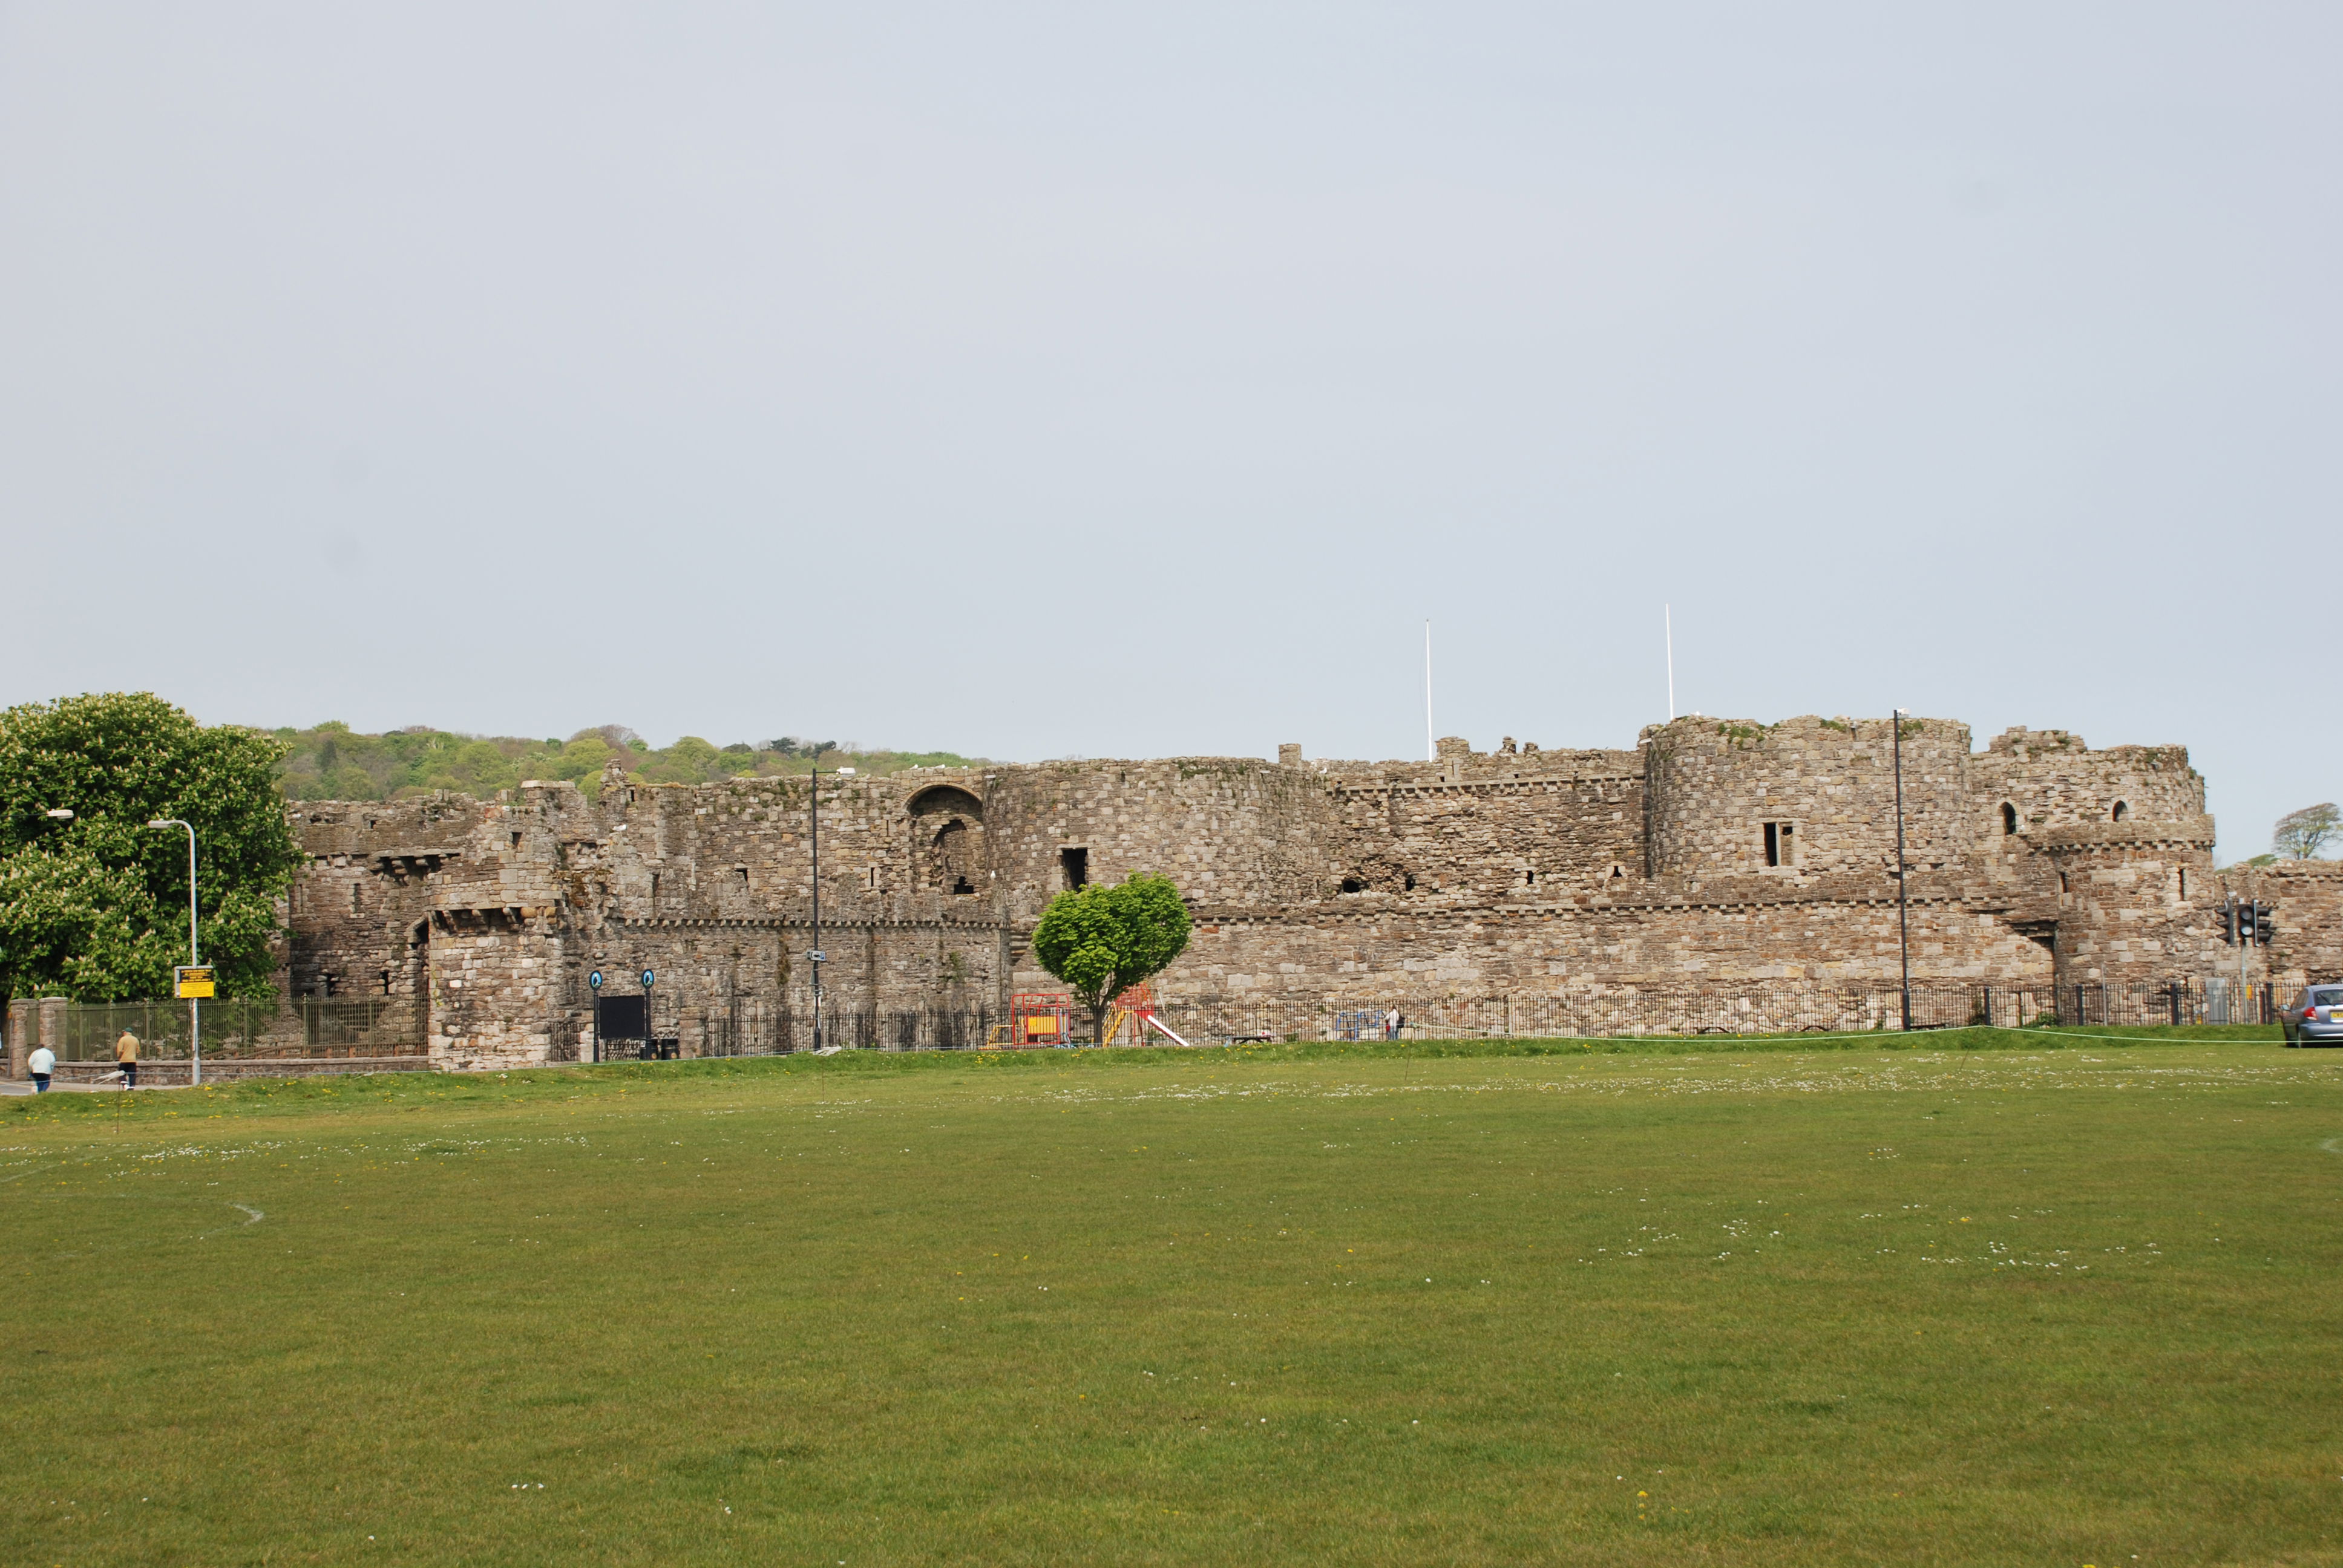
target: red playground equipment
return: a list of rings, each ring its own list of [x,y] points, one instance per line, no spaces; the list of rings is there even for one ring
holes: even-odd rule
[[[1065,1046],[1071,1044],[1076,1010],[1072,997],[1066,992],[1029,992],[1011,995],[1010,1023],[993,1026],[985,1043],[989,1049]],[[1101,1044],[1143,1045],[1151,1029],[1181,1045],[1189,1043],[1160,1020],[1151,989],[1144,984],[1126,990],[1111,1005],[1101,1040]]]
[[[1071,995],[1062,992],[1015,993],[1011,998],[1010,1024],[994,1027],[986,1044],[992,1047],[1061,1046],[1070,1042],[1073,1007]]]

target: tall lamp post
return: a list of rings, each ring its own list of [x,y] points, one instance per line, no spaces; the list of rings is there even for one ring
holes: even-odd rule
[[[812,939],[809,955],[813,1011],[813,1049],[818,1054],[823,1047],[821,967],[827,957],[821,948],[819,841],[819,775],[818,756],[809,776],[809,842],[811,874],[811,919]]]
[[[1896,869],[1901,974],[1901,1030],[1909,1033],[1911,1022],[1908,929],[1908,911],[1906,897],[1907,872],[1901,769],[1901,729],[1907,712],[1900,709],[1893,710]]]
[[[199,966],[197,923],[197,869],[196,832],[190,824],[181,819],[158,818],[146,824],[151,829],[181,828],[186,832],[189,849],[189,910],[190,967]],[[201,1086],[200,1033],[200,1000],[191,998],[191,1086]]]

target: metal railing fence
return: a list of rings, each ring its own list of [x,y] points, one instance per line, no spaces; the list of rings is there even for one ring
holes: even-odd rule
[[[392,999],[276,999],[217,1000],[201,1004],[202,1043],[206,1058],[423,1055],[427,1048],[422,1020],[414,1003]],[[126,1030],[138,1038],[141,1060],[185,1060],[190,1054],[190,1003],[172,1000],[66,1004],[61,1010],[53,1048],[62,1062],[113,1061],[116,1040]]]

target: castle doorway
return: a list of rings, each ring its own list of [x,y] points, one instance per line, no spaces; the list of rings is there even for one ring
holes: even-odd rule
[[[914,861],[923,884],[949,894],[975,895],[988,880],[982,805],[970,791],[952,786],[939,786],[920,792],[908,804],[912,825]]]

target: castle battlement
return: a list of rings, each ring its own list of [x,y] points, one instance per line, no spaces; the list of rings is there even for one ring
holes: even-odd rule
[[[1357,761],[1213,757],[1001,764],[820,780],[820,894],[832,1003],[890,1015],[1005,1006],[1012,990],[1053,988],[1027,950],[1033,922],[1058,891],[1145,870],[1174,878],[1198,920],[1192,950],[1160,984],[1165,998],[1293,1006],[1659,986],[1775,978],[1873,982],[1896,973],[1897,734],[1889,719],[1800,717],[1772,723],[1695,716],[1646,727],[1634,749],[1545,749],[1508,739],[1483,752],[1452,736],[1433,760]],[[288,900],[287,984],[303,994],[403,997],[429,1016],[434,1050],[469,1063],[569,1059],[589,1031],[587,971],[659,969],[705,1040],[763,1038],[798,1028],[810,1001],[802,959],[815,892],[806,777],[753,778],[695,786],[641,786],[613,768],[592,798],[574,784],[529,782],[493,801],[303,802],[289,809],[308,860]],[[1965,724],[1907,717],[1900,736],[1904,837],[1916,976],[2037,989],[2205,972],[2219,954],[2208,912],[2236,879],[2214,870],[2203,784],[2181,746],[2091,748],[2066,731],[2011,729],[1976,750]],[[2293,875],[2295,969],[2333,970],[2337,880]]]

